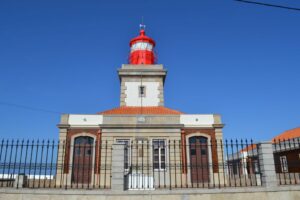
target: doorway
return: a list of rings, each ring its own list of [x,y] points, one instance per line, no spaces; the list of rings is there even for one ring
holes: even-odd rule
[[[190,161],[191,181],[193,183],[198,183],[209,182],[209,164],[208,145],[208,141],[206,137],[199,136],[189,137],[189,145]]]
[[[72,183],[81,184],[87,184],[91,182],[92,171],[93,165],[93,148],[94,140],[92,137],[84,136],[79,136],[81,137],[76,137],[74,141],[73,157],[72,172]]]

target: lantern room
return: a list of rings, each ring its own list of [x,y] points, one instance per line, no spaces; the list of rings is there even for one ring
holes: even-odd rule
[[[130,47],[129,64],[137,65],[144,64],[155,64],[156,60],[156,57],[154,52],[155,42],[153,39],[147,36],[146,36],[144,28],[141,28],[140,31],[140,35],[134,38],[130,41]]]

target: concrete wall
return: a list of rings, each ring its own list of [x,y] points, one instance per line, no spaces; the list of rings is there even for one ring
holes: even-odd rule
[[[287,187],[261,188],[235,188],[215,189],[183,190],[185,191],[177,190],[146,191],[135,191],[115,192],[106,190],[46,190],[38,189],[40,190],[24,189],[0,189],[0,200],[36,200],[40,199],[47,200],[115,200],[165,200],[221,200],[252,200],[256,199],[263,200],[296,200],[300,199],[300,186],[286,186]]]

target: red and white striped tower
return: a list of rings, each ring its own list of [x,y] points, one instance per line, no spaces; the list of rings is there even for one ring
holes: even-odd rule
[[[140,25],[140,35],[134,38],[130,41],[130,47],[129,64],[137,65],[144,64],[146,65],[151,64],[155,64],[156,60],[156,57],[154,52],[155,42],[153,39],[145,35],[145,25]]]

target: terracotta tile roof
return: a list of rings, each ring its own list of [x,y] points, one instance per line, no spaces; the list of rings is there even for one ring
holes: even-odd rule
[[[300,127],[296,128],[293,129],[289,130],[288,130],[276,136],[272,139],[272,142],[275,143],[282,141],[296,138],[300,138]],[[251,145],[248,145],[248,147],[246,147],[239,152],[246,152],[248,148],[248,151],[251,151],[253,148],[253,150],[257,148],[257,145],[255,144]],[[297,139],[296,141],[298,141]]]
[[[296,128],[293,129],[289,130],[288,130],[273,138],[273,141],[277,141],[281,140],[281,141],[295,138],[299,138],[300,136],[300,127]]]
[[[178,115],[183,114],[182,112],[168,108],[161,106],[151,106],[147,107],[129,106],[123,106],[121,107],[115,108],[110,110],[102,111],[104,112],[100,112],[97,114],[108,115],[136,115],[140,114],[147,115]]]
[[[257,144],[251,144],[247,146],[241,150],[239,151],[242,152],[246,152],[250,151],[250,153],[253,149],[253,152],[256,148],[257,150]]]

